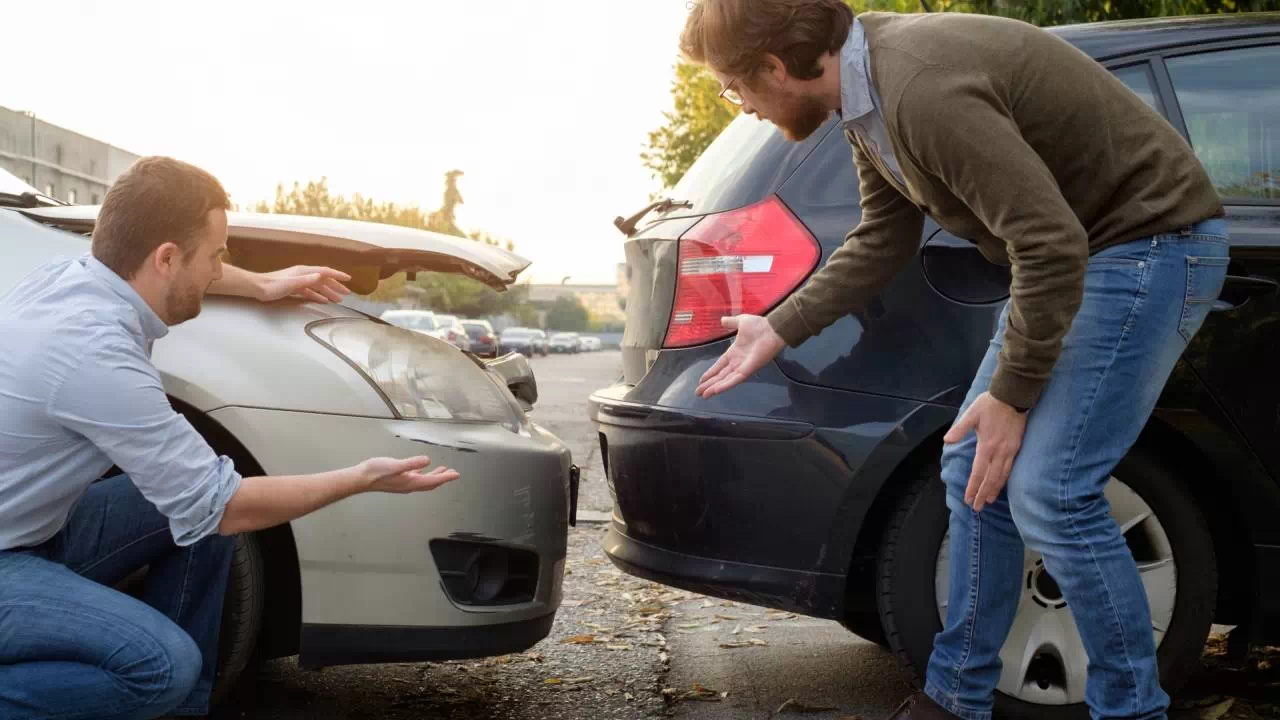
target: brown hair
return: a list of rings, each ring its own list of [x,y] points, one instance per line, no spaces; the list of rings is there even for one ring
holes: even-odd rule
[[[710,66],[727,74],[748,79],[763,65],[765,54],[773,54],[783,62],[789,74],[801,80],[813,80],[823,75],[818,60],[824,54],[838,52],[847,39],[853,20],[853,11],[841,0],[701,0],[692,8],[680,41],[681,51],[692,61]]]
[[[111,186],[105,196],[92,236],[92,255],[125,279],[132,279],[148,256],[158,247],[169,241],[178,245],[187,256],[195,250],[194,237],[207,226],[209,211],[230,208],[229,196],[217,179],[198,167],[167,157],[144,157],[135,162]]]

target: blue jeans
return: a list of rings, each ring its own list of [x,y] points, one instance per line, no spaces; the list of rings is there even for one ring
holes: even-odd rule
[[[0,719],[36,718],[66,720],[82,718],[143,719],[167,714],[205,715],[216,669],[219,623],[234,545],[231,537],[212,536],[186,548],[175,546],[167,519],[142,496],[127,476],[121,475],[93,484],[74,508],[65,526],[53,539],[31,549],[0,551]],[[140,601],[114,589],[113,585],[144,566],[149,566]]]
[[[943,449],[942,470],[950,513],[950,563],[947,617],[943,631],[936,636],[924,690],[934,701],[964,720],[990,719],[1002,665],[999,653],[1011,629],[1025,582],[1024,547],[1040,553],[1073,617],[1089,661],[1087,677],[1067,678],[1068,682],[1084,682],[1085,698],[1094,718],[1165,718],[1170,699],[1160,687],[1151,614],[1139,571],[1102,492],[1113,469],[1135,443],[1180,355],[1207,315],[1222,286],[1228,262],[1226,223],[1218,218],[1199,223],[1187,232],[1166,234],[1105,249],[1090,258],[1083,300],[1038,405],[1029,412],[1024,440],[1004,492],[978,513],[963,503],[976,448],[975,434]],[[1003,341],[1008,307],[963,406],[967,408],[989,385]]]

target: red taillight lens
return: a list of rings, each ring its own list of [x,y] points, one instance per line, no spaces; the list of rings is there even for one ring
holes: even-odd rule
[[[686,347],[727,337],[733,332],[721,326],[721,317],[740,314],[762,315],[794,291],[815,267],[820,256],[820,248],[811,234],[775,195],[754,205],[704,218],[683,235],[679,241],[678,268],[675,299],[664,343],[665,348]]]
[[[480,342],[487,344],[490,344],[496,341],[492,335],[485,335],[480,338]]]

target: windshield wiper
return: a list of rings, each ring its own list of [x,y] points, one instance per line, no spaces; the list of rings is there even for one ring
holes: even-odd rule
[[[693,205],[691,201],[679,201],[668,198],[660,198],[625,220],[620,216],[615,218],[614,224],[625,236],[630,237],[636,233],[638,223],[651,212],[656,211],[664,213],[676,208],[692,209]]]

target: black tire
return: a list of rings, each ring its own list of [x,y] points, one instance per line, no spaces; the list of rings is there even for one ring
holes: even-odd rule
[[[846,629],[863,639],[887,649],[891,649],[889,645],[882,621],[878,612],[870,611],[848,612],[841,623]]]
[[[251,663],[256,648],[263,615],[264,597],[264,560],[257,534],[245,533],[235,536],[235,549],[223,609],[218,651],[218,667],[211,703],[215,705],[228,698],[242,674]]]
[[[1193,578],[1192,582],[1179,582],[1171,623],[1157,651],[1162,687],[1173,695],[1198,666],[1214,615],[1217,591],[1217,570],[1212,536],[1191,492],[1174,471],[1153,453],[1135,447],[1116,468],[1113,475],[1134,490],[1150,507],[1168,535],[1179,578]],[[900,502],[880,547],[877,577],[877,599],[880,615],[891,648],[919,688],[931,652],[934,635],[941,630],[935,598],[936,559],[948,524],[945,491],[936,462],[925,469]],[[1090,716],[1086,704],[1048,705],[1029,703],[997,692],[995,716],[1021,720],[1081,720]]]

